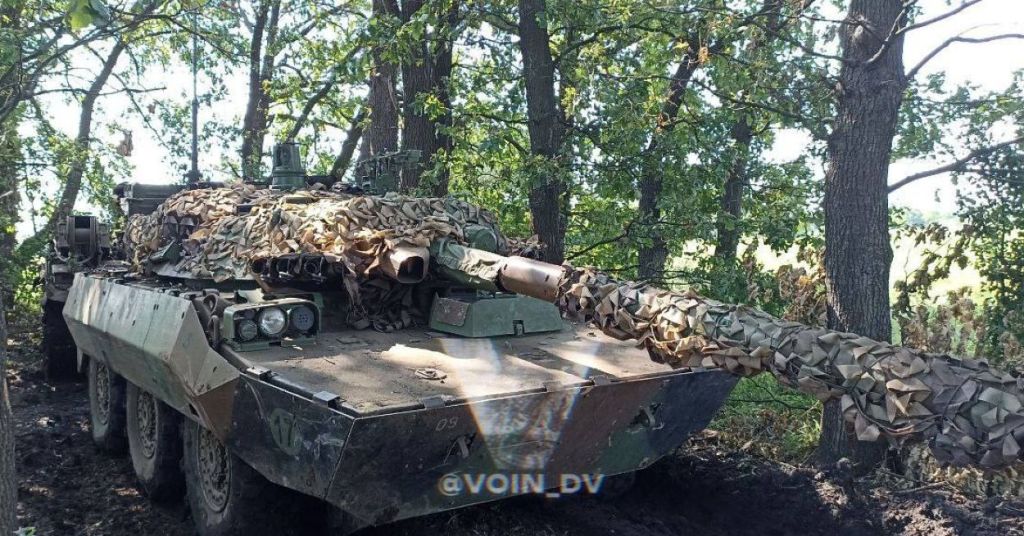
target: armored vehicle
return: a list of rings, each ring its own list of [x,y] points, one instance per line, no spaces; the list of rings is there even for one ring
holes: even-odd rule
[[[388,190],[399,181],[375,176],[396,166],[377,161],[358,185],[309,183],[293,145],[276,147],[271,183],[220,188],[193,186],[128,219],[120,249],[131,269],[100,267],[76,274],[63,313],[78,349],[79,366],[88,368],[92,438],[103,450],[129,451],[140,484],[155,501],[176,498],[184,489],[200,534],[271,533],[295,529],[296,509],[328,505],[339,527],[354,529],[530,492],[599,490],[605,478],[644,469],[707,424],[739,377],[767,371],[787,385],[826,400],[836,398],[859,440],[927,440],[941,462],[997,468],[1019,462],[1024,435],[1024,381],[979,361],[903,348],[864,337],[780,320],[748,306],[721,303],[688,291],[670,291],[612,278],[595,270],[551,265],[529,258],[536,246],[503,236],[490,213],[458,199],[409,197]]]
[[[108,224],[100,221],[97,216],[86,214],[77,214],[65,218],[57,223],[52,241],[47,250],[39,280],[43,286],[42,311],[44,371],[49,379],[64,379],[74,376],[76,369],[76,351],[62,313],[75,273],[96,268],[111,257],[110,229]]]
[[[50,379],[69,379],[77,374],[76,348],[62,313],[75,274],[104,267],[108,270],[128,269],[119,259],[119,252],[113,245],[110,224],[91,214],[75,214],[58,221],[53,232],[53,238],[46,251],[39,280],[43,287],[42,304],[42,346],[44,361],[44,371]],[[122,201],[122,212],[128,215],[152,212],[158,204],[174,193],[183,189],[185,185],[147,185],[122,183],[115,188],[115,192]]]
[[[127,222],[121,248],[130,270],[97,269],[76,275],[63,312],[79,352],[79,366],[88,371],[92,436],[98,446],[111,452],[129,451],[140,484],[153,500],[170,500],[185,492],[199,534],[270,533],[294,528],[295,508],[329,505],[338,524],[350,530],[526,493],[599,490],[605,479],[647,467],[707,425],[737,381],[725,371],[676,367],[649,359],[648,351],[610,330],[565,318],[554,304],[563,294],[565,269],[518,255],[534,249],[503,236],[489,212],[457,199],[409,197],[388,190],[398,181],[384,177],[386,162],[358,185],[309,184],[293,144],[275,147],[271,184],[182,189],[158,205],[136,211]],[[124,202],[141,208],[127,189]]]

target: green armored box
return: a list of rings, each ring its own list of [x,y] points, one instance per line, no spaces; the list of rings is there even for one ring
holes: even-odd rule
[[[563,322],[558,311],[554,305],[534,298],[512,294],[482,294],[459,294],[435,298],[432,305],[429,324],[431,329],[467,337],[487,337],[536,333],[555,331],[563,329]]]

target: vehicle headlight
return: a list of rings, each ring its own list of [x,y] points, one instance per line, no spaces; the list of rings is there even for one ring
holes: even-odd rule
[[[276,307],[270,307],[260,311],[257,317],[257,322],[260,332],[265,335],[272,337],[280,335],[286,327],[287,321],[284,311]]]
[[[307,332],[313,328],[315,324],[316,318],[314,311],[309,307],[301,304],[300,306],[292,308],[289,312],[291,326],[296,330],[302,332]]]
[[[244,342],[250,341],[256,338],[258,334],[258,328],[255,321],[248,319],[241,319],[236,325],[236,332],[238,339]]]

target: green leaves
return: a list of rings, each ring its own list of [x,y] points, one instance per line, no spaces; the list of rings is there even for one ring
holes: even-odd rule
[[[77,31],[85,28],[91,25],[103,26],[110,22],[110,10],[102,0],[71,0],[67,17],[68,23],[72,30]]]

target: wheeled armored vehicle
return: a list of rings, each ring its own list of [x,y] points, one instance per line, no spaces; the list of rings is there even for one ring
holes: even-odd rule
[[[62,313],[75,273],[94,269],[111,258],[110,227],[96,216],[89,214],[76,214],[60,220],[55,227],[53,239],[47,248],[39,280],[42,286],[41,321],[43,329],[42,342],[44,371],[49,379],[66,379],[76,374],[76,355],[75,346],[63,317]]]
[[[653,361],[633,342],[615,339],[593,326],[569,321],[552,305],[561,268],[520,256],[486,211],[452,198],[412,198],[387,192],[374,179],[356,186],[312,187],[299,166],[295,146],[276,147],[273,180],[269,187],[194,188],[175,193],[158,205],[137,212],[126,226],[122,253],[132,264],[76,274],[63,313],[78,349],[79,366],[88,371],[93,440],[106,451],[129,451],[142,488],[156,501],[177,498],[184,488],[199,534],[270,533],[290,528],[296,507],[327,506],[337,524],[351,530],[522,494],[556,491],[584,481],[596,493],[605,479],[646,468],[707,425],[737,380],[725,371],[677,368]]]

